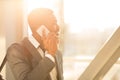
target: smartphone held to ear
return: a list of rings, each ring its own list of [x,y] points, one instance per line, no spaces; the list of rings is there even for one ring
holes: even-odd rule
[[[49,51],[47,52],[53,55],[55,54],[58,48],[58,44],[57,46],[58,42],[58,39],[56,33],[51,32],[46,28],[47,27],[43,25],[41,26],[37,29],[37,33],[41,36],[45,50]]]
[[[42,25],[37,29],[37,33],[42,37],[45,35],[46,36],[51,32],[43,25]]]

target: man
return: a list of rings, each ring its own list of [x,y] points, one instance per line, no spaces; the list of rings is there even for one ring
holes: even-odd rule
[[[21,42],[12,44],[8,49],[7,52],[7,60],[9,65],[16,80],[63,80],[63,76],[62,55],[58,49],[58,42],[59,42],[58,38],[59,26],[57,25],[57,21],[53,13],[53,11],[47,8],[38,8],[31,11],[31,12],[28,16],[28,22],[32,32],[32,34],[30,37],[26,38],[24,38]]]

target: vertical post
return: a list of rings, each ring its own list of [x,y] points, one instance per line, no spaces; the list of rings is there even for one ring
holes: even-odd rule
[[[20,41],[23,37],[24,36],[23,34],[24,26],[24,22],[23,18],[24,20],[23,16],[24,18],[23,14],[24,16],[23,11],[24,7],[23,6],[23,0],[3,0],[4,7],[4,11],[3,14],[4,12],[3,17],[4,15],[3,23],[5,28],[5,32],[6,36],[5,34],[6,44],[6,48],[8,48],[12,43]],[[15,80],[8,65],[6,63],[6,80]]]
[[[3,14],[4,16],[4,6],[3,1],[5,0],[0,0],[0,66],[4,58],[6,51],[6,41],[5,32],[5,28],[3,23],[4,19],[3,21],[4,18]],[[3,78],[5,78],[5,67],[3,68],[1,73]]]
[[[65,30],[64,21],[64,0],[59,0],[57,1],[58,7],[58,19],[60,27],[60,34],[61,32],[60,37],[60,48],[63,53],[64,51],[64,28]]]

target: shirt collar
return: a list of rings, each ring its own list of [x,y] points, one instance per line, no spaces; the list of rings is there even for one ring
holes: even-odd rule
[[[31,43],[32,43],[35,48],[37,48],[41,45],[40,44],[31,34],[28,38]]]

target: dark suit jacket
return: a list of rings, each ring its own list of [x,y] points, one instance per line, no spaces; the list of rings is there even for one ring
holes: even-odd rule
[[[15,43],[10,46],[7,51],[7,60],[9,65],[16,80],[51,80],[49,73],[53,68],[55,66],[55,62],[54,64],[50,59],[46,57],[42,59],[42,58],[38,51],[37,50],[30,42],[26,37],[25,39],[24,39],[19,43]],[[59,80],[63,80],[63,67],[62,54],[58,51],[56,54],[55,58],[56,62],[57,70],[57,76],[58,74],[57,79]]]

